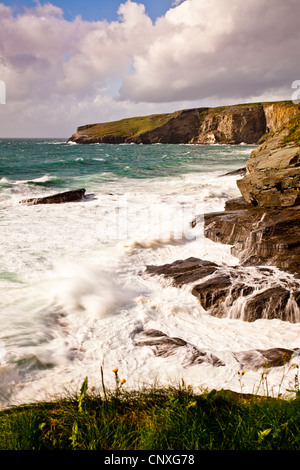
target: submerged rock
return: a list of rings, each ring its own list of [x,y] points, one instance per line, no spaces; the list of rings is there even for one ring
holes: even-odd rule
[[[239,169],[228,172],[223,175],[221,175],[221,177],[228,176],[245,175],[247,170],[246,171],[246,167],[242,167],[244,168],[239,168]]]
[[[184,367],[197,365],[205,363],[217,367],[222,367],[226,366],[224,360],[211,352],[198,348],[182,339],[177,337],[171,337],[159,330],[150,329],[148,330],[141,330],[133,332],[133,339],[135,344],[140,347],[150,347],[156,356],[166,358],[173,356],[178,353],[180,362]],[[228,357],[228,351],[224,356],[236,360],[240,365],[240,367],[249,370],[257,370],[263,367],[267,368],[280,367],[290,362],[294,354],[299,352],[295,349],[273,348],[265,350],[258,349],[236,352],[232,352]],[[223,354],[219,353],[220,357]]]
[[[71,202],[75,202],[82,201],[84,198],[86,189],[82,188],[83,189],[78,189],[52,195],[43,197],[27,199],[19,201],[22,204],[28,205],[47,204],[54,204]]]
[[[225,363],[217,357],[209,352],[199,349],[180,338],[167,336],[166,334],[158,330],[151,329],[147,330],[143,330],[137,333],[134,338],[135,344],[139,346],[148,346],[152,348],[156,356],[167,358],[179,352],[181,360],[184,366],[196,365],[197,364],[208,363],[216,367],[225,366]]]
[[[241,364],[243,368],[248,369],[257,370],[263,367],[270,368],[283,366],[291,361],[293,355],[298,353],[298,349],[272,348],[265,350],[257,349],[233,353],[237,361]]]

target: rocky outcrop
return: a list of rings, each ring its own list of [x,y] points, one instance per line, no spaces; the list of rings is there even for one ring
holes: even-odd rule
[[[154,143],[175,144],[181,143],[210,144],[220,143],[225,144],[259,144],[271,134],[286,126],[298,111],[298,107],[290,102],[279,102],[277,103],[260,103],[226,106],[215,108],[197,108],[178,111],[169,114],[148,116],[126,119],[107,123],[89,124],[78,128],[76,133],[72,135],[68,141],[80,144],[101,143],[119,144],[124,143],[137,143],[150,144]]]
[[[125,119],[119,121],[82,126],[77,128],[77,132],[68,139],[68,142],[74,142],[80,144],[107,143],[108,144],[133,143],[139,144],[164,143],[170,143],[174,144],[183,143],[188,143],[198,132],[202,113],[205,113],[207,108],[196,108],[198,109],[183,110],[168,114],[155,115]]]
[[[295,323],[300,321],[300,281],[282,273],[275,272],[273,268],[262,267],[220,266],[214,263],[196,258],[189,258],[185,260],[178,260],[173,263],[160,266],[147,266],[145,274],[160,276],[170,281],[175,287],[189,286],[192,294],[197,297],[204,310],[217,317],[222,318],[240,319],[245,321],[252,322],[258,319],[272,319],[276,318]]]
[[[29,205],[46,204],[55,204],[71,202],[75,202],[82,201],[84,198],[86,189],[78,189],[69,191],[48,196],[36,198],[26,199],[20,201],[21,204]]]
[[[280,208],[266,209],[246,203],[242,197],[227,203],[225,207],[225,211],[205,214],[204,219],[205,227],[204,232],[206,237],[216,242],[232,245],[231,251],[233,255],[238,258],[243,266],[260,265],[264,265],[275,266],[299,277],[300,275],[300,245],[299,232],[300,206],[288,208]]]
[[[243,179],[239,180],[237,183],[241,193],[247,202],[266,208],[287,207],[294,206],[300,204],[300,146],[290,143],[283,145],[282,142],[289,132],[285,130],[276,134],[259,148],[253,152],[246,166],[247,172]]]
[[[300,139],[299,135],[300,129],[300,107],[295,105],[291,106],[286,106],[284,112],[282,107],[273,104],[265,108],[266,115],[270,133],[268,137],[263,144],[252,152],[251,156],[246,165],[246,173],[243,179],[237,181],[238,188],[246,201],[257,206],[267,208],[282,208],[296,206],[300,204]]]

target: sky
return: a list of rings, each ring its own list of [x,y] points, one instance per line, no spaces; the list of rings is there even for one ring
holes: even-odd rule
[[[292,99],[292,83],[300,79],[299,53],[300,37],[299,19],[300,15],[299,0],[128,0],[56,0],[50,1],[14,0],[0,1],[0,137],[70,137],[80,125],[116,120],[128,117],[168,112],[188,108],[227,105],[238,103]]]

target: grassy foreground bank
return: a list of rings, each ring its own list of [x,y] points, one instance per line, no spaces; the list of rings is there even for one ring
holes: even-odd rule
[[[78,396],[60,399],[52,403],[42,403],[12,408],[0,412],[0,450],[203,450],[300,450],[300,400],[297,394],[295,399],[291,400],[253,396],[247,396],[227,391],[213,391],[195,395],[190,388],[183,386],[177,389],[155,390],[144,392],[124,392],[116,374],[117,383],[116,390],[112,393],[106,393],[104,388],[104,396],[96,395],[88,392],[88,383],[85,379]]]

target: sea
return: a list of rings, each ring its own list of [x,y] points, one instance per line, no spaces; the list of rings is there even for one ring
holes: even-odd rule
[[[241,176],[227,173],[244,167],[254,147],[247,145],[121,145],[99,144],[77,145],[62,139],[0,139],[0,402],[2,408],[39,401],[51,400],[78,391],[87,376],[89,389],[102,393],[102,376],[107,389],[115,389],[115,368],[127,391],[159,387],[187,385],[196,393],[214,389],[228,389],[239,392],[265,394],[276,396],[294,388],[296,373],[299,369],[299,356],[295,356],[293,363],[268,370],[267,382],[260,370],[244,370],[244,365],[236,360],[235,352],[277,347],[300,348],[300,323],[263,319],[249,323],[237,315],[218,319],[203,309],[188,285],[178,289],[159,276],[150,277],[145,272],[147,265],[161,265],[192,257],[208,260],[227,266],[238,266],[240,261],[231,255],[231,247],[213,242],[203,236],[203,213],[223,211],[226,200],[240,196],[236,183]],[[215,355],[224,361],[225,366],[217,367],[207,363],[187,365],[179,349],[167,357],[157,356],[152,347],[138,345],[135,340],[136,331],[156,329],[169,336],[180,338],[195,347]],[[85,187],[86,197],[83,201],[58,204],[24,205],[20,201]],[[196,215],[199,220],[196,231],[191,230],[191,221]],[[253,268],[253,282],[261,275]],[[273,276],[281,276],[280,272],[274,268]]]

